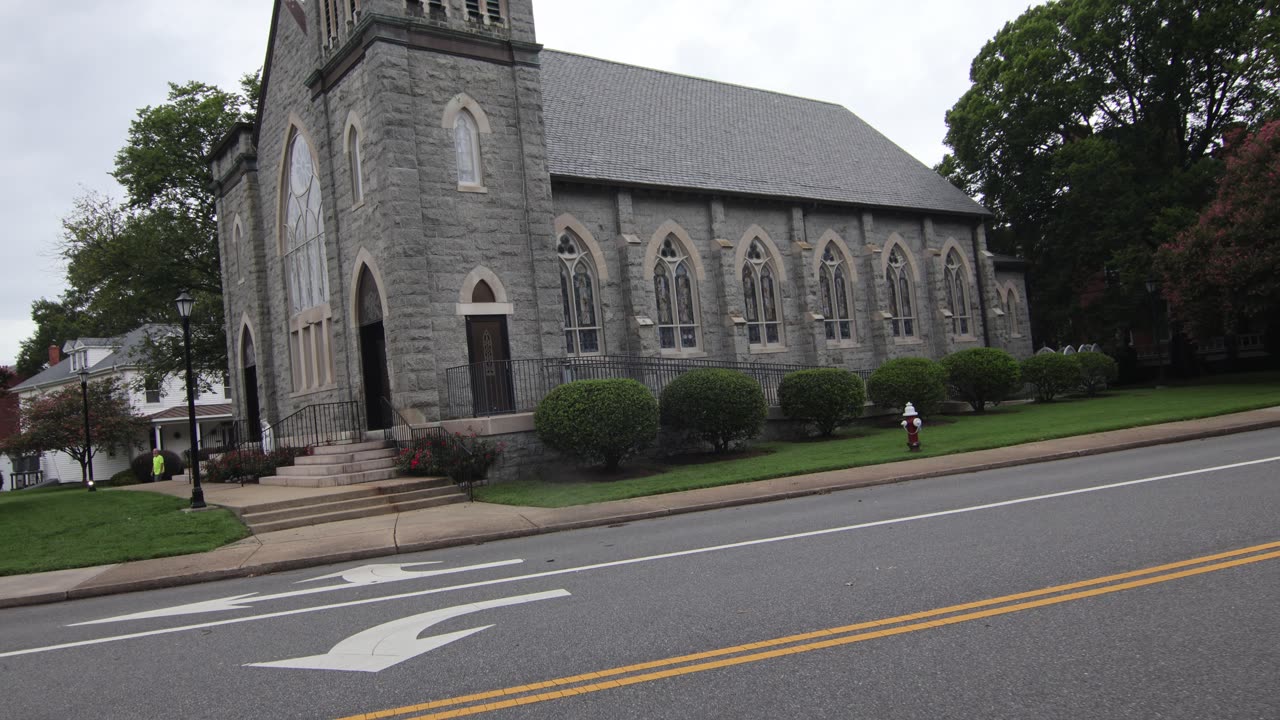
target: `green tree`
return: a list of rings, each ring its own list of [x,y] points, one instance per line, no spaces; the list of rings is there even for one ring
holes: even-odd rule
[[[230,93],[196,81],[183,85],[171,84],[166,103],[142,108],[130,127],[126,145],[117,153],[113,175],[127,193],[122,203],[91,192],[75,200],[73,212],[64,220],[60,253],[67,263],[68,290],[58,302],[43,300],[35,336],[24,344],[22,361],[32,365],[50,342],[59,344],[73,336],[68,331],[113,337],[145,323],[177,323],[174,299],[182,289],[189,290],[197,301],[192,319],[193,362],[204,377],[216,377],[227,368],[216,210],[208,154],[235,123],[251,118],[258,99],[253,95]],[[166,337],[147,343],[140,361],[149,380],[183,371],[182,338]],[[255,94],[261,88],[257,73],[242,78],[242,91]]]
[[[75,382],[52,392],[24,399],[20,404],[19,432],[5,440],[1,449],[12,456],[53,451],[63,452],[80,463],[83,477],[87,478],[87,465],[99,451],[136,447],[147,426],[146,420],[134,413],[123,388],[116,378],[109,379],[91,382],[87,386],[89,410],[91,446],[86,446],[84,431],[84,401],[81,387]]]
[[[1041,343],[1093,339],[1142,317],[1142,281],[1150,270],[1153,251],[1189,223],[1211,195],[1217,164],[1212,155],[1227,129],[1237,123],[1256,124],[1276,110],[1280,71],[1276,56],[1280,26],[1274,3],[1239,0],[1206,3],[1193,0],[1061,0],[1030,9],[1006,26],[981,50],[971,66],[972,86],[947,114],[947,143],[954,151],[937,168],[955,184],[980,195],[1012,238],[1012,244],[1031,261],[1029,282],[1034,325]],[[1109,281],[1100,301],[1081,303],[1082,289],[1103,276]]]
[[[28,378],[40,372],[48,361],[48,349],[51,344],[60,347],[66,340],[82,335],[81,326],[81,314],[78,303],[40,299],[32,303],[31,316],[37,325],[34,334],[21,342],[15,368],[18,373]]]
[[[1172,316],[1185,321],[1194,336],[1233,335],[1243,320],[1280,318],[1280,121],[1272,121],[1253,134],[1236,138],[1226,151],[1226,167],[1215,197],[1200,215],[1197,222],[1161,248],[1157,261]]]

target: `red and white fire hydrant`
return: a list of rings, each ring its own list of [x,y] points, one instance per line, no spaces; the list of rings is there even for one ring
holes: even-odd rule
[[[910,452],[919,452],[920,448],[919,431],[923,424],[922,420],[917,413],[912,403],[909,402],[906,406],[903,415],[904,420],[900,423],[907,433],[907,445]]]

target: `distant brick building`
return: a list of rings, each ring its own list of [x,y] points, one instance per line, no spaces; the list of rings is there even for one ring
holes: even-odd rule
[[[629,356],[872,368],[905,354],[937,357],[964,348],[990,344],[1024,357],[1032,352],[1021,263],[987,253],[984,225],[988,212],[846,109],[832,104],[542,49],[535,40],[531,0],[283,0],[274,11],[257,125],[237,127],[214,152],[229,350],[238,416],[273,421],[311,404],[358,401],[375,428],[390,421],[381,399],[415,424],[456,416],[456,393],[518,394],[522,375],[505,360]],[[451,368],[492,361],[459,385]],[[501,396],[475,415],[518,409]]]

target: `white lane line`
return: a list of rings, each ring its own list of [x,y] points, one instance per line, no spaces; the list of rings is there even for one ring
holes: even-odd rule
[[[557,576],[653,561],[715,552],[758,545],[846,532],[873,527],[930,519],[1125,487],[1196,475],[1223,471],[1280,461],[1280,455],[1266,458],[1139,479],[910,516],[687,550],[476,582],[386,596],[214,621],[19,650],[0,652],[1,658],[59,650],[254,621],[424,596],[453,591]]]

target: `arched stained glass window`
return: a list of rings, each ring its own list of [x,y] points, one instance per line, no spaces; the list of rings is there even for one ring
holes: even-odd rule
[[[950,314],[951,334],[961,336],[970,335],[970,325],[971,317],[969,305],[969,298],[967,273],[957,251],[953,249],[947,255],[944,270],[944,280],[946,307]]]
[[[895,246],[891,252],[885,272],[885,279],[888,295],[890,317],[889,321],[893,337],[914,337],[914,316],[912,306],[913,293],[909,276],[910,270],[905,254],[900,246]]]
[[[482,184],[482,179],[480,159],[479,131],[475,120],[469,111],[464,109],[457,113],[454,128],[454,139],[457,163],[458,183],[478,186]]]
[[[560,262],[561,295],[563,312],[566,353],[571,356],[600,354],[602,350],[598,288],[592,259],[582,240],[571,231],[565,231],[559,238],[557,252]]]
[[[664,350],[685,351],[695,349],[699,346],[699,330],[697,320],[697,292],[690,261],[679,242],[670,237],[663,241],[654,269],[654,283],[658,317],[659,347]]]
[[[308,143],[300,133],[295,133],[290,146],[288,184],[285,205],[286,266],[288,270],[291,312],[297,314],[307,309],[328,303],[328,288],[324,218],[319,179]]]
[[[856,340],[854,329],[851,278],[843,256],[834,251],[834,243],[828,243],[823,253],[819,273],[819,282],[825,326],[826,339],[830,342],[836,343]]]
[[[782,326],[778,304],[778,290],[773,263],[760,240],[752,240],[742,271],[742,284],[749,344],[758,347],[780,346],[782,342]]]

